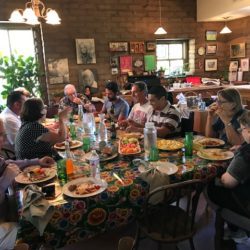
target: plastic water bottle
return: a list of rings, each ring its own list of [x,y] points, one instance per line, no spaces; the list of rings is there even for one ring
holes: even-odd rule
[[[105,115],[106,114],[98,114],[99,118],[100,116],[100,121],[98,131],[98,142],[104,141],[107,142],[107,129],[104,121]]]
[[[78,105],[78,127],[82,127],[83,126],[82,122],[83,124],[83,106],[82,105]]]
[[[95,150],[92,150],[91,153],[91,155],[89,159],[90,167],[91,178],[92,177],[98,179],[100,179],[100,160],[99,156]]]
[[[85,131],[86,134],[94,134],[95,132],[95,121],[93,113],[84,113],[83,116],[83,127]]]
[[[157,144],[157,131],[155,127],[153,122],[148,122],[145,124],[144,133],[144,144],[145,156],[145,160],[149,160],[150,154],[151,151],[157,147],[156,142]]]

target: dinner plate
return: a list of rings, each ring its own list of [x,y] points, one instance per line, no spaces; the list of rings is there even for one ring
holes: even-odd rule
[[[104,157],[99,155],[100,159],[100,162],[103,162],[114,159],[115,158],[118,156],[118,153],[115,153],[107,157]],[[89,153],[86,153],[84,157],[85,157],[85,159],[89,161],[89,160],[91,156],[91,152],[87,152]]]
[[[62,190],[63,194],[64,194],[70,197],[75,198],[81,198],[90,197],[98,194],[104,191],[107,187],[107,183],[105,180],[101,179],[97,179],[90,177],[82,177],[84,178],[79,178],[71,181],[64,185]],[[72,185],[77,185],[85,183],[89,181],[97,185],[100,185],[100,189],[94,192],[86,194],[75,194],[73,190],[73,192],[69,191],[69,186]]]
[[[211,148],[223,146],[226,143],[223,140],[215,138],[202,138],[194,140],[194,143],[196,143],[208,148],[208,147]]]
[[[230,151],[225,151],[222,149],[203,149],[202,151],[198,151],[197,154],[199,157],[204,159],[217,161],[228,160],[234,157],[234,153]]]
[[[162,173],[169,175],[175,174],[178,170],[178,167],[174,164],[170,162],[162,161],[159,161],[155,162],[151,162],[149,167],[145,167],[144,165],[140,165],[138,168],[138,171],[142,173],[143,172],[150,170],[151,168],[155,168],[161,172]]]
[[[72,143],[74,144],[70,145],[70,149],[73,149],[81,147],[83,144],[81,141],[73,140]],[[65,145],[61,146],[59,142],[59,145],[58,143],[54,145],[54,148],[57,149],[61,150],[65,150]]]
[[[24,184],[32,184],[41,183],[51,179],[55,177],[56,175],[56,169],[54,168],[43,168],[45,169],[46,177],[44,179],[33,181],[29,180],[28,176],[25,174],[29,171],[27,169],[23,172],[22,172],[14,178],[17,183]],[[30,169],[33,167],[31,166],[28,168]],[[39,166],[33,166],[34,168]]]
[[[162,150],[171,151],[175,151],[180,149],[184,147],[184,144],[181,142],[175,140],[171,140],[159,139],[161,140],[157,140],[157,145],[158,149]]]

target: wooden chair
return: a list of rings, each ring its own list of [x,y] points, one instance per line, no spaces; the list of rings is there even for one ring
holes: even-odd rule
[[[139,241],[145,236],[157,242],[158,242],[158,249],[161,249],[161,243],[177,243],[188,239],[192,250],[194,250],[193,236],[195,233],[195,217],[199,198],[203,188],[203,182],[200,180],[191,180],[187,181],[168,185],[157,188],[148,194],[142,216],[139,217],[137,221],[137,230],[133,249],[138,249]],[[160,197],[161,197],[161,201],[155,205],[151,202]]]
[[[0,153],[4,158],[5,160],[12,159],[10,160],[14,160],[16,159],[15,152],[10,149],[4,148],[5,147],[1,148],[1,153]]]

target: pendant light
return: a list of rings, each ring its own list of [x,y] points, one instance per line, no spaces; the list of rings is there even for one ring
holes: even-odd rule
[[[153,33],[156,35],[162,35],[167,34],[167,33],[163,27],[162,28],[161,15],[161,0],[159,0],[159,5],[160,19],[160,27]]]
[[[223,28],[220,32],[220,34],[228,34],[233,32],[228,28],[228,26],[226,24],[226,20],[230,17],[223,17],[225,21],[225,26]]]

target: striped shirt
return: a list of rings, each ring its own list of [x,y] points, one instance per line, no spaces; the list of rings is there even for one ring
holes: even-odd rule
[[[181,115],[179,111],[173,106],[168,102],[164,109],[160,111],[158,111],[154,110],[148,120],[150,122],[154,122],[155,127],[158,128],[162,127],[163,126],[167,128],[172,132],[179,132],[180,130]]]

